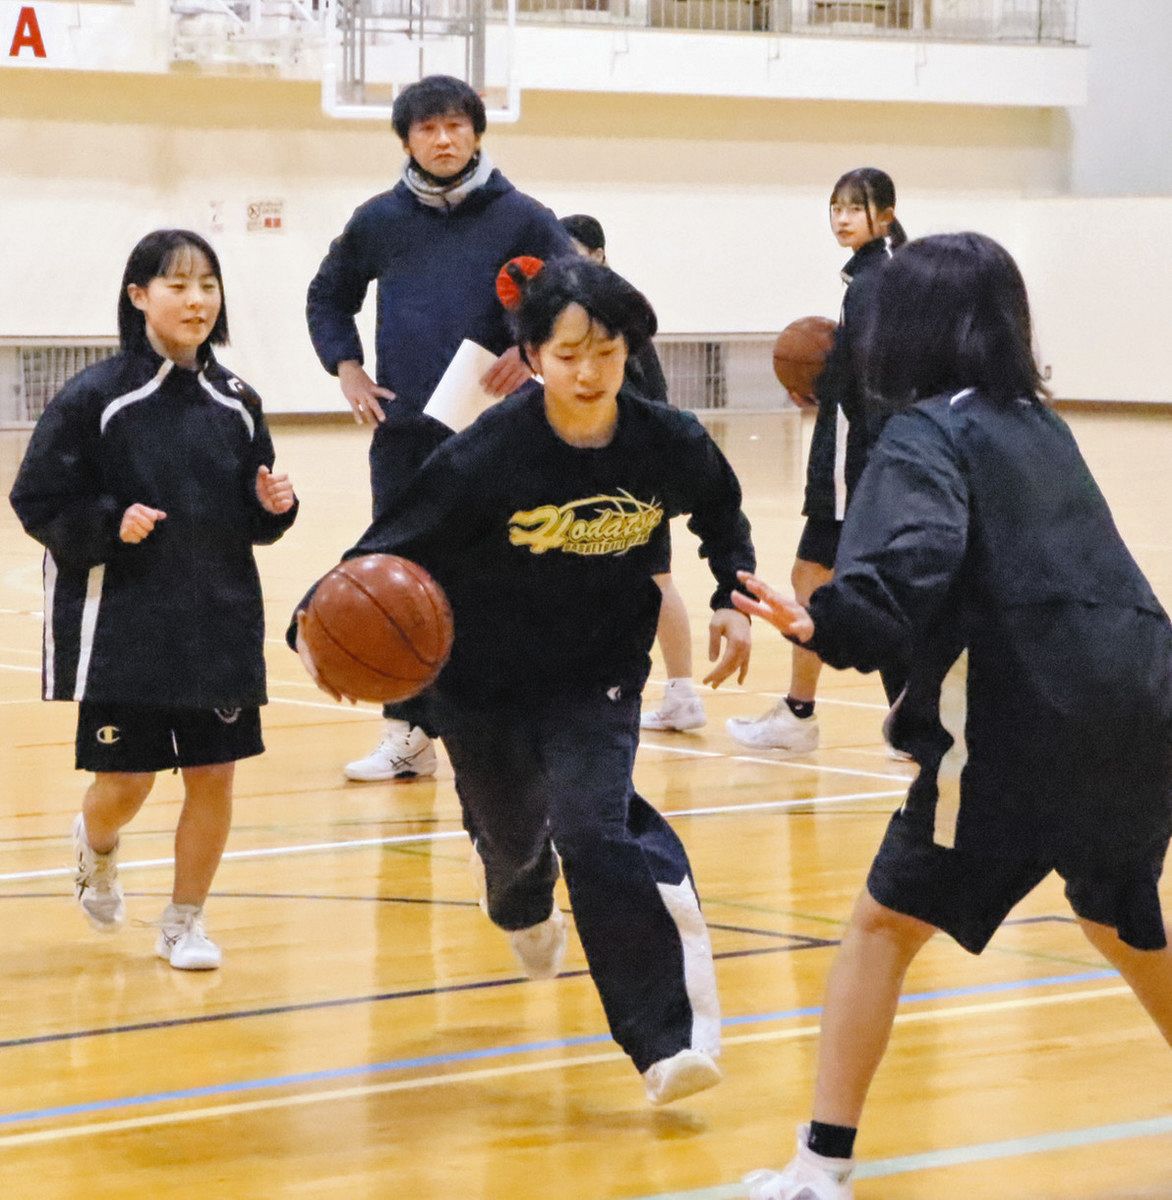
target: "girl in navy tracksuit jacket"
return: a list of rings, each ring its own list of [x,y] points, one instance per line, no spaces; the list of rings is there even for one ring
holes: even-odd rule
[[[423,564],[446,590],[456,622],[453,653],[432,692],[436,720],[451,759],[463,813],[485,871],[487,912],[509,937],[527,973],[536,979],[556,974],[565,944],[564,918],[553,901],[560,857],[580,938],[614,1036],[642,1073],[652,1102],[665,1103],[718,1081],[719,1020],[711,951],[684,848],[668,824],[633,788],[632,771],[639,734],[640,694],[649,669],[660,601],[657,585],[670,518],[687,512],[715,577],[713,639],[726,647],[708,680],[717,683],[748,664],[748,627],[730,605],[738,568],[754,556],[736,477],[713,441],[693,415],[620,393],[626,357],[654,333],[655,317],[642,295],[607,268],[581,258],[550,262],[527,287],[518,316],[519,339],[545,386],[522,389],[434,451],[398,503],[373,524],[350,554],[397,553]]]
[[[753,579],[745,583],[761,600],[737,605],[770,621],[836,666],[873,670],[893,653],[906,652],[910,667],[907,691],[892,718],[922,767],[901,809],[893,816],[843,941],[829,987],[813,1124],[800,1140],[798,1157],[785,1172],[756,1179],[751,1200],[793,1200],[804,1195],[850,1200],[854,1130],[895,1013],[904,973],[937,929],[979,954],[1010,910],[1053,870],[1059,874],[1084,935],[1117,968],[1172,1045],[1172,959],[1158,889],[1172,827],[1172,625],[1114,526],[1109,509],[1065,424],[1041,402],[1024,284],[1012,258],[988,237],[960,233],[914,241],[892,260],[879,286],[874,344],[866,353],[868,386],[891,415],[865,469],[844,526],[832,582],[814,592],[807,610]]]
[[[895,187],[889,175],[875,168],[865,167],[850,171],[837,181],[830,197],[830,225],[840,245],[855,251],[841,272],[846,287],[838,329],[825,368],[816,383],[818,410],[809,453],[803,514],[807,517],[790,576],[798,599],[804,600],[830,578],[847,501],[862,472],[871,439],[864,415],[856,364],[856,351],[872,302],[873,293],[892,251],[907,240],[895,213]],[[785,697],[759,718],[730,718],[725,725],[733,739],[752,747],[802,753],[818,748],[819,728],[815,705],[822,660],[802,647],[793,647],[790,684]],[[883,677],[889,700],[896,699],[904,682],[901,668],[885,669]]]
[[[24,529],[45,546],[44,697],[79,702],[76,766],[96,773],[74,825],[77,900],[96,929],[114,931],[126,918],[115,860],[119,829],[141,808],[159,770],[180,769],[186,795],[176,837],[176,868],[172,901],[161,920],[156,952],[180,970],[218,967],[221,950],[206,937],[201,913],[229,831],[234,762],[263,751],[258,707],[265,703],[263,599],[252,546],[276,541],[293,522],[298,507],[288,477],[271,473],[275,455],[256,392],[215,360],[210,346],[227,342],[228,329],[218,257],[202,237],[184,230],[162,230],[144,237],[130,254],[119,298],[121,353],[74,376],[48,405],[32,436],[10,498]]]

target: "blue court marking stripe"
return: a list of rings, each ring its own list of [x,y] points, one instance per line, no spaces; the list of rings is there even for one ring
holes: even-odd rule
[[[1115,1141],[1172,1135],[1172,1117],[1157,1118],[1042,1134],[996,1142],[970,1145],[863,1163],[856,1169],[857,1180],[880,1178],[1084,1147]],[[748,1193],[746,1185],[737,1183],[641,1197],[632,1200],[744,1200]]]
[[[208,1085],[202,1087],[87,1102],[79,1104],[0,1114],[0,1126],[67,1116],[105,1112],[140,1106],[354,1078],[380,1073],[446,1066],[523,1054],[607,1044],[611,1041],[609,1034],[596,1034],[392,1060],[379,1063]],[[1117,977],[1113,971],[1056,976],[912,994],[901,998],[901,1005],[943,998],[951,998],[1066,984],[1074,984]],[[730,1027],[819,1015],[821,1007],[803,1007],[769,1013],[724,1018],[721,1026]]]
[[[933,1151],[861,1164],[857,1172],[858,1178],[877,1178],[920,1171],[1082,1147],[1118,1140],[1168,1135],[1172,1134],[1172,1116],[1072,1130],[1065,1130],[996,1142]]]
[[[1002,993],[1049,986],[1065,986],[1120,978],[1114,969],[1102,969],[1068,975],[1043,977],[1027,980],[1006,981],[906,994],[900,997],[900,1005]],[[729,1027],[822,1014],[821,1005],[775,1012],[723,1018],[722,1025]]]
[[[199,1087],[88,1102],[0,1115],[0,1126],[59,1117],[114,1111],[144,1105],[185,1100],[357,1078],[383,1072],[401,1071],[480,1061],[523,1054],[602,1044],[612,1041],[608,1033],[470,1050],[449,1054],[438,1054],[342,1068],[334,1068],[258,1079],[207,1085]]]

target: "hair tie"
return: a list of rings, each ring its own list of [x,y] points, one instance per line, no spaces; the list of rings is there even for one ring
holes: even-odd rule
[[[530,256],[519,256],[511,259],[502,266],[496,278],[495,285],[497,297],[504,308],[509,311],[514,311],[519,307],[526,286],[541,270],[544,265],[543,260]]]

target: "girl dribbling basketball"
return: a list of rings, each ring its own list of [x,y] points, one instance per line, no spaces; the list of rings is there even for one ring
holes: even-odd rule
[[[641,699],[661,601],[654,577],[662,568],[669,519],[687,512],[716,580],[709,634],[713,666],[705,682],[744,676],[749,656],[749,623],[730,603],[738,565],[754,559],[738,481],[715,443],[692,414],[622,395],[625,361],[655,333],[655,314],[642,294],[607,268],[582,258],[552,260],[527,284],[517,316],[517,339],[542,382],[501,401],[431,454],[410,486],[346,556],[390,552],[418,562],[433,575],[450,599],[456,632],[451,658],[429,695],[454,771],[463,816],[484,871],[486,909],[532,979],[557,975],[566,942],[565,920],[553,897],[561,860],[577,929],[613,1035],[641,1073],[651,1103],[668,1103],[717,1083],[720,1024],[712,953],[686,851],[668,822],[635,791],[632,775],[639,736]]]

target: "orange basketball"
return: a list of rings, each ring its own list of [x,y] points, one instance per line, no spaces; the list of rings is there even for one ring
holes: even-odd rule
[[[808,316],[792,321],[778,336],[773,347],[773,366],[776,377],[798,406],[816,405],[814,392],[815,384],[823,369],[835,337],[836,325],[832,320],[819,316]]]
[[[310,601],[302,632],[321,679],[345,697],[386,703],[405,700],[421,692],[435,680],[450,655],[453,638],[453,619],[445,593],[427,571],[407,559],[385,554],[372,554],[342,562],[322,579]]]

